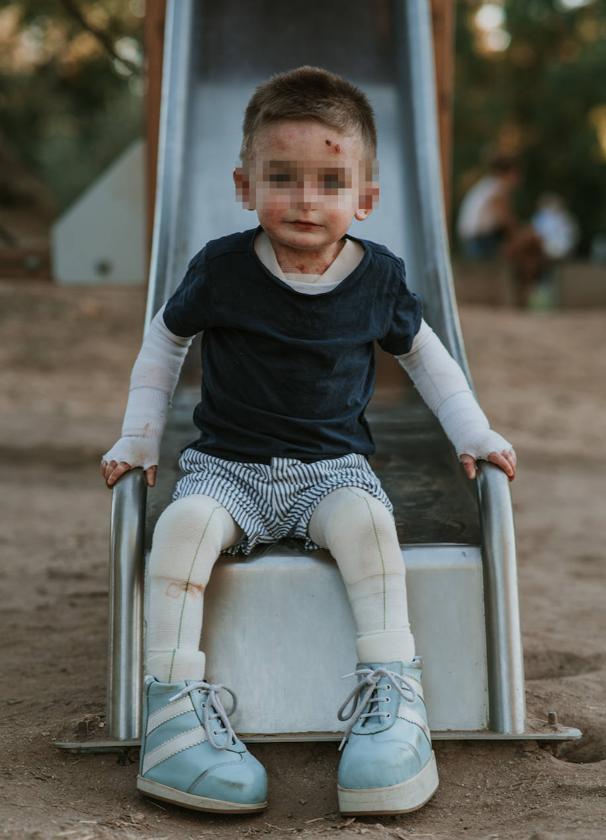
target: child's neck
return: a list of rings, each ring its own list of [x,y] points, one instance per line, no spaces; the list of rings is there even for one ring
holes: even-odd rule
[[[286,275],[291,273],[322,275],[334,261],[346,243],[344,238],[315,251],[296,249],[285,246],[273,240],[271,242],[280,268]]]

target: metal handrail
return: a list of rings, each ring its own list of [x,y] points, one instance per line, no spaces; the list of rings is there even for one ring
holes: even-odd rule
[[[523,656],[519,610],[515,537],[509,485],[506,475],[497,466],[482,461],[477,481],[482,540],[484,583],[484,598],[486,617],[489,696],[489,723],[492,730],[499,733],[518,734],[525,732],[526,717]]]
[[[123,475],[115,485],[112,496],[110,539],[108,643],[107,678],[107,728],[109,737],[122,742],[139,738],[140,722],[140,704],[143,664],[143,614],[146,483],[143,469],[134,469]]]
[[[158,310],[172,293],[184,265],[191,255],[183,252],[183,243],[177,232],[182,221],[180,211],[181,192],[183,187],[187,118],[188,94],[191,89],[189,78],[192,22],[193,16],[192,0],[168,0],[165,21],[162,91],[158,146],[158,165],[152,245],[145,320],[146,330]]]
[[[141,695],[143,671],[143,610],[145,531],[147,489],[143,470],[137,469],[128,472],[117,482],[113,490],[111,520],[109,595],[109,645],[107,671],[107,725],[109,738],[120,741],[136,740],[139,736],[141,713]],[[169,0],[166,10],[157,181],[152,249],[144,332],[170,292],[176,264],[179,193],[185,136],[188,83],[186,78],[192,14],[192,0]]]

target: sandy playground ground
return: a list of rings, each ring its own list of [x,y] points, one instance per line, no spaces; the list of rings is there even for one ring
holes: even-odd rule
[[[106,638],[108,526],[111,496],[98,475],[99,456],[118,436],[129,372],[140,342],[144,302],[142,289],[60,289],[44,283],[0,283],[0,382],[2,517],[1,542],[2,745],[0,776],[0,836],[10,838],[66,838],[70,840],[270,837],[401,838],[512,840],[603,840],[606,836],[606,720],[605,497],[606,366],[604,312],[523,313],[468,306],[461,313],[468,354],[479,398],[494,427],[516,444],[520,470],[512,488],[516,522],[529,715],[544,719],[548,710],[556,709],[560,722],[583,729],[584,739],[553,751],[530,743],[435,743],[442,784],[433,800],[416,814],[394,818],[342,819],[337,812],[335,777],[338,760],[335,744],[253,745],[253,752],[268,766],[271,805],[263,815],[236,819],[199,814],[143,800],[135,790],[136,763],[119,763],[115,755],[89,756],[66,754],[52,745],[55,738],[70,738],[103,722]]]

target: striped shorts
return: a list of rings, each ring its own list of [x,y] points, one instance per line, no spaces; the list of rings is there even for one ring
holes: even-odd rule
[[[184,475],[177,482],[173,495],[173,501],[189,495],[200,494],[209,496],[224,506],[244,532],[244,538],[224,551],[228,554],[249,554],[258,543],[272,543],[285,538],[305,539],[304,549],[311,551],[320,547],[311,540],[307,532],[309,522],[316,506],[327,495],[340,487],[354,487],[361,488],[382,502],[393,515],[393,506],[365,457],[354,453],[336,458],[306,463],[294,458],[272,458],[270,464],[229,461],[187,447],[180,457],[179,466]]]

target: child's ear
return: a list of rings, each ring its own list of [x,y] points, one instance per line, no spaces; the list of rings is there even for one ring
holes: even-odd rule
[[[359,206],[353,215],[357,220],[362,221],[367,218],[378,203],[380,189],[378,183],[374,182],[366,182],[360,190],[359,202]]]
[[[251,210],[254,209],[254,204],[252,200],[250,180],[247,173],[243,167],[236,167],[232,173],[235,186],[237,200],[242,204],[243,208]]]

